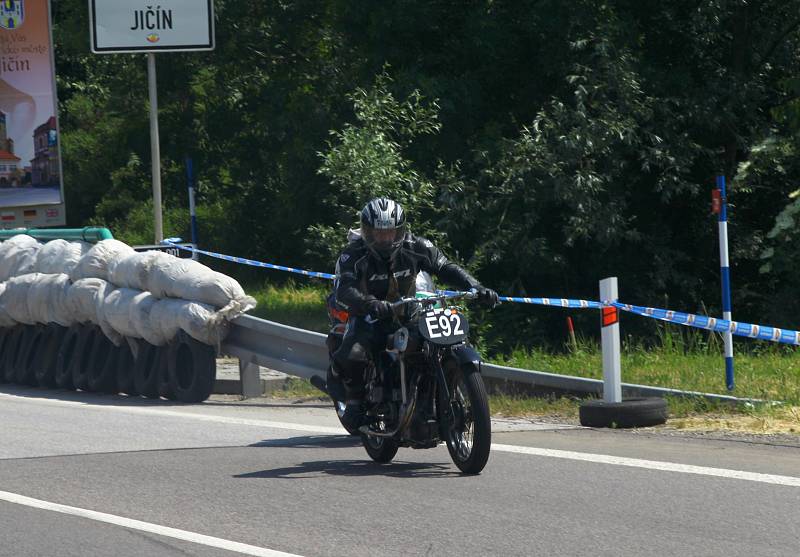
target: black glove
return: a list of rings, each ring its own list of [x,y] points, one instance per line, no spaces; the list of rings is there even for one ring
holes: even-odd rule
[[[474,288],[477,293],[477,297],[478,301],[490,308],[490,309],[494,307],[499,304],[499,297],[496,291],[485,287],[481,285],[478,285]]]
[[[378,299],[368,302],[367,314],[374,319],[379,320],[390,318],[393,314],[392,304],[384,300],[376,300]]]

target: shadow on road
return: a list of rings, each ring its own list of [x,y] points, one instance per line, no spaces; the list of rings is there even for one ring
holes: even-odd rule
[[[334,448],[357,447],[361,447],[361,442],[359,437],[344,435],[334,436],[330,435],[324,436],[301,436],[284,439],[270,439],[249,445],[251,447],[272,447],[295,448]]]
[[[325,460],[304,462],[293,466],[242,474],[232,476],[236,478],[285,479],[306,479],[310,477],[322,477],[326,475],[353,477],[377,476],[401,478],[428,478],[461,477],[462,475],[452,466],[445,464],[428,463],[394,462],[387,464],[380,464],[373,461],[365,454],[363,460]]]
[[[160,407],[183,406],[191,406],[196,404],[185,403],[163,399],[151,399],[138,396],[131,396],[116,394],[107,394],[76,390],[52,389],[22,386],[10,384],[0,384],[0,393],[21,397],[59,400],[66,401],[80,402],[91,405],[106,406],[153,406]]]

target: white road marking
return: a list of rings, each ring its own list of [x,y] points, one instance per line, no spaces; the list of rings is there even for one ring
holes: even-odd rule
[[[589,453],[521,446],[498,444],[492,444],[492,450],[497,451],[573,460],[604,464],[641,468],[654,470],[692,474],[758,482],[785,486],[800,487],[800,477],[785,476],[684,464]]]
[[[54,503],[0,490],[0,500],[12,503],[74,516],[145,532],[190,542],[202,545],[259,557],[301,557],[294,554],[287,553],[196,533],[132,519],[91,510]]]
[[[492,444],[493,451],[572,460],[671,472],[701,475],[795,487],[800,487],[800,477],[776,475],[659,461],[655,461],[608,455],[513,445]],[[95,410],[153,415],[227,424],[251,426],[321,434],[345,435],[343,428],[252,419],[174,411],[146,406],[139,407],[131,406],[124,407],[104,405],[94,405],[82,402],[18,396],[0,392],[0,398],[65,406],[88,408]]]

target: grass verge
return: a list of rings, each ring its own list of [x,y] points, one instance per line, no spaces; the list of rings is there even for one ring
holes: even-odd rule
[[[755,433],[800,433],[800,352],[794,347],[741,339],[735,346],[736,389],[732,394],[737,397],[781,401],[781,405],[765,404],[735,406],[725,403],[713,403],[701,398],[668,398],[671,427],[689,430],[728,430]],[[722,344],[717,334],[669,325],[659,325],[657,345],[646,348],[629,337],[624,344],[622,358],[622,378],[624,382],[712,393],[725,393]],[[254,290],[259,305],[251,314],[267,319],[324,333],[328,327],[324,300],[329,291],[328,285],[300,285],[290,282],[283,286],[266,285]],[[519,349],[486,360],[497,364],[583,377],[602,378],[602,355],[596,340],[579,339],[577,345],[562,353],[538,349]],[[571,397],[536,398],[497,394],[490,396],[490,406],[494,414],[503,416],[558,417],[567,421],[577,421],[579,400]],[[304,398],[319,397],[319,392],[305,380],[297,379],[287,382],[287,388],[273,395],[288,398]]]

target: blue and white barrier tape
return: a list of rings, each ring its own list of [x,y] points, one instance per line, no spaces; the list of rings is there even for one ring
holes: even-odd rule
[[[295,273],[310,277],[327,279],[332,280],[336,278],[334,274],[310,271],[256,261],[245,258],[235,257],[181,245],[167,238],[163,243],[181,249],[241,264]],[[579,300],[558,298],[524,297],[514,297],[500,296],[501,301],[580,309],[599,309],[602,305],[596,301]],[[455,291],[442,291],[451,294]]]
[[[336,278],[334,274],[310,271],[261,262],[245,258],[235,257],[181,245],[164,239],[164,243],[177,248],[193,252],[202,254],[216,258],[242,264],[258,267],[266,268],[294,273],[316,278],[322,278],[331,280]]]
[[[739,322],[657,308],[612,302],[601,303],[596,301],[575,299],[532,297],[516,297],[500,296],[499,301],[579,309],[599,309],[604,306],[614,306],[622,310],[643,316],[693,327],[757,339],[795,345],[800,345],[800,331]],[[235,257],[180,245],[172,241],[164,240],[165,244],[181,249],[241,264],[295,273],[315,278],[336,279],[334,274],[315,272],[251,260],[246,258]],[[442,290],[446,294],[456,294],[456,291]]]
[[[639,306],[617,302],[606,302],[606,304],[628,312],[643,316],[693,327],[757,339],[795,345],[800,345],[800,331],[779,328],[761,325],[745,323],[717,318],[667,310],[658,308]]]

